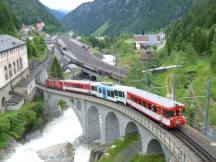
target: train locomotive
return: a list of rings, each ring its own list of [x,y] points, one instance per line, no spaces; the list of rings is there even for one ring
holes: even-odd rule
[[[186,107],[182,104],[164,97],[162,97],[152,93],[132,87],[119,85],[115,85],[107,83],[96,82],[88,81],[68,80],[48,79],[44,81],[45,87],[65,91],[79,93],[95,96],[100,98],[114,102],[123,104],[128,106],[132,108],[146,116],[167,127],[168,128],[176,128],[186,124],[186,120],[183,113],[185,108]]]

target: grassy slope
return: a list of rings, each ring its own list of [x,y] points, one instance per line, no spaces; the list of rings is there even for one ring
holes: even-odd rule
[[[17,111],[7,112],[2,115],[0,115],[0,149],[4,148],[7,144],[10,136],[14,137],[16,140],[20,140],[24,135],[26,133],[32,129],[36,128],[42,124],[43,123],[43,119],[42,121],[41,117],[43,103],[42,100],[34,102],[25,104],[21,109]]]
[[[165,162],[165,160],[164,156],[158,155],[141,155],[137,154],[130,162]]]
[[[104,156],[98,161],[101,162],[113,162],[119,153],[125,148],[135,141],[139,139],[139,136],[137,135],[129,135],[125,137],[124,140],[117,139],[113,141],[113,145],[117,146],[114,148],[109,148],[107,151],[107,153],[110,155],[106,156]]]
[[[207,90],[206,90],[208,78],[210,78],[212,82],[212,86],[211,89],[212,93],[215,93],[214,89],[216,88],[216,77],[210,67],[209,61],[210,63],[210,61],[208,57],[198,57],[193,61],[195,62],[187,62],[187,58],[185,56],[182,52],[172,52],[171,56],[163,60],[160,60],[164,63],[161,65],[168,65],[179,64],[179,63],[183,65],[181,68],[173,70],[168,71],[164,73],[156,74],[152,80],[154,80],[154,83],[162,86],[165,85],[164,79],[169,75],[171,75],[176,74],[177,78],[177,87],[176,91],[177,95],[177,100],[187,105],[188,112],[189,112],[193,111],[195,114],[196,108],[196,103],[195,105],[191,104],[192,100],[190,99],[186,99],[182,98],[190,95],[189,91],[188,91],[187,87],[191,84],[196,94],[196,96],[206,96]],[[211,98],[209,113],[209,117],[210,123],[214,125],[216,128],[216,120],[215,116],[216,116],[215,102]],[[205,111],[205,97],[201,98],[199,98],[202,108],[203,112]],[[166,95],[166,91],[165,89],[161,89],[160,91],[159,89],[159,94],[163,95],[164,96]],[[200,117],[199,113],[196,113],[195,120],[202,121],[201,117]],[[190,72],[194,72],[194,74],[189,74]]]

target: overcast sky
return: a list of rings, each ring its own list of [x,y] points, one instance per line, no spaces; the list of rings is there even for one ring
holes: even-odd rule
[[[50,8],[55,9],[59,9],[67,11],[71,11],[77,7],[81,4],[85,2],[94,1],[92,0],[41,0],[39,1]]]

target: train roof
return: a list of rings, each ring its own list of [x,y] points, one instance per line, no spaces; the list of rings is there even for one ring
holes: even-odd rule
[[[76,83],[87,84],[94,83],[92,81],[84,80],[63,80],[63,82],[71,82]]]
[[[136,95],[141,96],[145,99],[150,101],[151,102],[156,103],[161,106],[166,108],[170,108],[170,109],[175,107],[178,106],[184,106],[184,104],[180,103],[170,99],[154,94],[146,91],[134,88],[130,89],[127,91],[130,92]]]
[[[122,85],[114,85],[115,90],[116,89],[123,90],[133,89],[135,87],[131,87]]]

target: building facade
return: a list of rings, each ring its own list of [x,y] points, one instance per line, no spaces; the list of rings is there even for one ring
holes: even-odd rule
[[[3,112],[7,110],[7,101],[11,99],[11,98],[15,96],[14,92],[14,88],[20,81],[24,79],[30,78],[28,62],[27,50],[26,43],[18,39],[8,35],[0,35],[0,112]]]
[[[134,35],[134,39],[135,47],[138,49],[144,48],[148,48],[150,46],[157,46],[161,44],[165,41],[165,33],[159,33],[157,34],[140,35]]]

